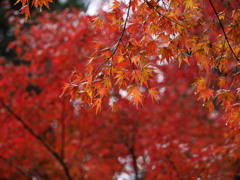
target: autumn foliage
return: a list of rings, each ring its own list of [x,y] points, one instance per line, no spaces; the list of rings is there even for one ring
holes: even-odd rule
[[[124,178],[140,180],[164,179],[168,180],[187,179],[227,179],[240,178],[240,141],[239,134],[240,106],[239,102],[240,90],[239,58],[240,54],[240,3],[235,0],[223,1],[171,0],[149,1],[145,0],[113,1],[107,11],[101,11],[98,16],[87,16],[82,12],[73,8],[58,12],[42,12],[38,17],[30,18],[29,7],[33,5],[37,8],[48,7],[49,0],[28,1],[18,0],[22,5],[20,13],[24,14],[28,22],[23,22],[21,18],[16,16],[9,19],[17,39],[11,42],[8,48],[16,52],[16,60],[0,57],[0,178],[25,179],[37,178],[42,179],[117,179]]]
[[[212,1],[202,2],[188,0],[183,3],[180,1],[130,1],[128,5],[123,2],[114,1],[110,12],[104,12],[96,18],[93,23],[96,31],[104,35],[96,37],[94,47],[95,51],[90,56],[84,72],[80,70],[73,75],[73,79],[69,83],[65,85],[66,94],[70,94],[73,99],[81,99],[82,102],[94,107],[99,111],[102,104],[106,104],[111,99],[116,99],[110,106],[115,110],[116,106],[122,102],[119,99],[119,89],[123,89],[127,91],[130,102],[134,103],[137,107],[142,104],[144,97],[150,95],[152,99],[157,100],[158,89],[160,86],[157,80],[159,68],[162,63],[168,63],[177,62],[180,66],[185,63],[191,68],[191,64],[198,63],[200,75],[196,77],[194,84],[199,98],[211,112],[220,106],[225,110],[230,122],[232,122],[239,119],[239,76],[238,72],[239,64],[239,30],[239,11],[237,2],[220,3],[213,5]],[[110,33],[109,39],[103,39],[105,33]]]

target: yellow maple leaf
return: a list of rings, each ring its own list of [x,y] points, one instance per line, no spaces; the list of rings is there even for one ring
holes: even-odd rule
[[[186,8],[192,9],[193,8],[195,3],[194,0],[185,0],[184,3],[185,5],[186,3]]]
[[[228,90],[221,89],[221,91],[220,89],[217,93],[217,96],[219,100],[225,102],[226,101],[230,101],[231,102],[235,100],[235,96]]]
[[[159,93],[160,92],[155,89],[157,88],[150,88],[148,92],[149,92],[149,94],[151,97],[151,99],[157,101],[158,99],[157,100],[157,96]]]
[[[119,63],[123,61],[124,59],[125,58],[121,55],[117,56],[117,62]]]
[[[136,86],[132,86],[134,87],[130,87],[128,92],[128,96],[131,97],[131,100],[136,106],[138,108],[139,103],[142,104],[142,95],[138,87]]]
[[[108,78],[107,78],[102,81],[103,85],[103,87],[107,89],[111,89],[112,88],[112,84],[110,79]]]
[[[218,16],[220,20],[223,20],[225,17],[225,13],[224,12],[220,12],[219,14],[218,12]]]
[[[93,92],[91,88],[87,88],[89,89],[85,89],[87,90],[85,91],[91,100],[92,100],[93,94]]]
[[[156,34],[160,29],[156,24],[152,22],[150,25],[149,29],[149,33],[154,34]]]
[[[204,78],[202,77],[198,77],[197,80],[193,83],[194,87],[195,85],[197,89],[196,88],[196,93],[200,93],[199,92],[206,89],[206,82]]]
[[[103,26],[103,21],[101,17],[97,17],[97,19],[96,17],[93,23],[95,26],[99,28]]]
[[[137,84],[138,83],[142,73],[140,70],[133,70],[132,74],[130,75],[132,75],[131,82],[134,80]]]
[[[214,106],[212,101],[208,100],[210,101],[207,101],[204,105],[205,109],[206,108],[211,112],[214,110]]]
[[[182,63],[182,61],[186,62],[189,66],[190,64],[188,60],[188,57],[184,57],[186,58],[178,58],[179,66],[180,67]]]
[[[17,0],[14,5],[19,4],[17,3],[21,2],[21,0]]]
[[[117,79],[116,84],[120,85],[119,86],[119,87],[123,85],[124,86],[128,85],[126,84],[126,80],[128,80],[127,74],[129,74],[125,71],[116,71],[117,75],[113,78],[116,79]]]
[[[217,102],[222,104],[225,108],[226,111],[230,109],[231,107],[232,102],[236,99],[236,98],[233,93],[232,93],[228,90],[222,89],[218,91],[216,96],[217,98]]]
[[[102,99],[103,98],[96,98],[98,99],[94,99],[94,103],[93,103],[92,107],[96,107],[96,113],[97,115],[98,111],[101,111]]]
[[[218,84],[221,89],[225,84],[226,82],[226,79],[223,77],[220,77],[218,80]]]
[[[137,66],[139,64],[140,60],[141,59],[137,56],[135,56],[131,58],[131,62]]]
[[[114,9],[118,7],[120,3],[121,2],[119,2],[115,0],[113,3],[112,7],[110,8],[113,9]]]

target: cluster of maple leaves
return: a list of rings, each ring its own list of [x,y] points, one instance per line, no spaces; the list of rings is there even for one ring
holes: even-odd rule
[[[94,47],[95,51],[90,56],[84,72],[81,70],[74,74],[70,83],[66,84],[65,89],[72,98],[81,99],[81,102],[97,108],[96,111],[101,109],[102,104],[109,104],[115,110],[120,101],[118,92],[120,88],[127,91],[129,100],[138,107],[142,102],[147,93],[155,100],[157,100],[158,90],[160,87],[157,81],[159,67],[163,63],[167,63],[178,62],[180,67],[182,63],[187,63],[190,67],[196,60],[202,74],[197,78],[194,84],[196,87],[196,92],[205,105],[211,112],[216,108],[220,106],[225,110],[229,121],[238,125],[237,121],[240,117],[239,96],[239,19],[240,13],[238,8],[239,4],[235,1],[230,1],[212,4],[212,1],[199,1],[188,0],[183,3],[180,1],[134,1],[129,1],[128,5],[123,2],[114,1],[110,12],[104,12],[96,18],[94,22],[95,30],[104,34],[110,33],[108,41],[103,40],[101,36],[96,38]],[[113,99],[113,103],[108,103]]]
[[[36,19],[29,20],[30,27],[25,27],[17,17],[11,19],[17,39],[9,44],[9,48],[15,49],[20,63],[17,65],[4,58],[0,58],[0,177],[21,179],[34,177],[44,179],[117,179],[124,176],[134,179],[231,179],[239,174],[239,157],[240,139],[238,134],[240,114],[239,95],[239,40],[240,7],[238,1],[197,1],[193,0],[179,1],[149,1],[131,0],[127,3],[118,1],[114,1],[109,12],[102,12],[96,17],[87,16],[78,10],[72,9],[59,12],[44,12]],[[21,12],[29,18],[29,2],[21,0],[22,6]],[[32,1],[35,7],[48,6],[48,1]],[[202,107],[202,102],[211,112]]]

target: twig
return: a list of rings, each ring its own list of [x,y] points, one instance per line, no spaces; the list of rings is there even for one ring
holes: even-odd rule
[[[130,13],[131,4],[132,0],[130,0],[129,3],[127,13],[126,19],[124,24],[122,32],[117,43],[115,48],[112,53],[106,60],[106,61],[101,64],[101,65],[97,67],[95,71],[93,71],[91,75],[95,74],[98,70],[102,68],[113,56],[116,52],[119,46],[120,42],[121,42],[123,37],[126,30],[126,27],[127,23]]]
[[[61,101],[62,105],[61,121],[61,158],[64,159],[65,150],[64,152],[65,144],[65,100],[63,97],[62,103]]]
[[[191,34],[193,33],[191,31],[186,28],[188,27],[185,27],[185,26],[170,18],[164,15],[156,9],[157,8],[150,3],[145,0],[144,1],[148,6],[150,9],[154,9],[157,13],[159,15],[169,20],[170,21],[171,21],[177,24],[182,27]]]
[[[234,52],[231,45],[230,44],[229,40],[227,39],[229,39],[226,34],[226,32],[222,23],[214,6],[212,2],[212,0],[208,0],[210,3],[215,15],[216,15],[217,18],[221,28],[223,32],[224,36],[231,51],[237,61],[240,62],[240,61],[237,56]]]
[[[128,147],[129,152],[132,157],[133,163],[133,168],[135,176],[135,180],[140,180],[139,176],[138,178],[139,173],[137,165],[137,157],[135,151],[136,137],[138,130],[139,121],[136,121],[134,124],[132,132],[133,134],[131,139],[131,143],[130,147]]]
[[[12,162],[8,161],[6,158],[1,155],[0,154],[0,159],[6,163],[10,165],[9,166],[13,167],[16,171],[27,179],[28,179],[24,171],[17,167],[12,164]]]
[[[0,102],[5,109],[19,122],[20,122],[23,126],[35,139],[39,141],[41,145],[45,147],[50,154],[59,162],[64,170],[66,176],[68,180],[72,180],[72,178],[70,174],[69,170],[67,166],[61,157],[39,136],[35,133],[31,127],[27,125],[27,123],[19,116],[7,105],[6,104],[2,99],[3,98],[0,98]]]
[[[131,154],[133,162],[133,167],[135,178],[135,180],[139,180],[138,175],[137,160],[134,147],[135,146],[129,148],[129,153]]]

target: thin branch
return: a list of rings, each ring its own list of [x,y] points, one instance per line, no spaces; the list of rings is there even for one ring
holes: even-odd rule
[[[9,161],[4,157],[1,155],[0,154],[0,159],[6,163],[10,166],[14,168],[16,171],[27,179],[28,179],[24,171],[17,167],[13,165],[13,163]]]
[[[167,6],[164,0],[162,0],[162,2],[165,8],[165,10],[169,11],[169,7],[168,9]]]
[[[123,44],[124,49],[128,56],[128,59],[133,71],[136,69],[130,59],[130,57],[129,53],[128,53],[125,45],[121,39],[122,46]],[[134,72],[135,74],[138,78],[138,79],[140,83],[140,78],[136,72],[137,71]]]
[[[31,127],[27,125],[27,123],[19,116],[0,98],[0,102],[5,109],[19,122],[20,122],[25,129],[37,140],[39,141],[41,145],[45,147],[50,154],[59,162],[64,170],[66,176],[68,180],[72,180],[72,178],[70,174],[69,170],[67,166],[61,157],[39,136],[35,133]]]
[[[150,3],[145,0],[144,1],[148,6],[149,8],[154,10],[158,13],[157,14],[169,20],[170,21],[171,21],[182,27],[191,34],[193,33],[186,27],[182,24],[164,15],[156,9],[157,8]]]
[[[133,163],[133,168],[135,176],[135,180],[140,180],[141,178],[140,176],[139,178],[139,173],[137,165],[137,159],[135,151],[136,137],[138,130],[139,121],[136,121],[134,124],[132,131],[133,134],[131,140],[131,145],[129,146],[128,147],[129,152],[132,157]]]
[[[215,8],[212,2],[212,0],[207,0],[209,1],[214,12],[217,18],[223,33],[229,47],[232,53],[237,61],[240,62],[240,58],[239,60],[238,58],[234,51],[233,50],[231,45],[230,44],[229,40],[228,39],[230,38],[227,37],[225,29],[221,21]]]
[[[116,44],[114,49],[110,56],[107,58],[105,62],[104,62],[99,66],[94,70],[96,71],[93,71],[91,75],[95,74],[98,70],[102,68],[108,61],[109,63],[109,61],[113,56],[116,52],[119,46],[120,42],[121,42],[123,37],[126,30],[126,27],[130,13],[131,4],[132,0],[130,0],[129,3],[127,13],[126,19],[124,23],[122,32],[119,38],[117,43]]]
[[[61,158],[64,159],[65,149],[64,151],[65,145],[65,101],[64,97],[62,101],[61,104],[62,102],[62,106],[61,121],[60,119],[61,123]]]
[[[135,178],[135,180],[139,180],[138,175],[137,160],[135,153],[135,151],[134,147],[135,146],[131,147],[130,146],[129,151],[132,157],[133,163],[133,167]]]

